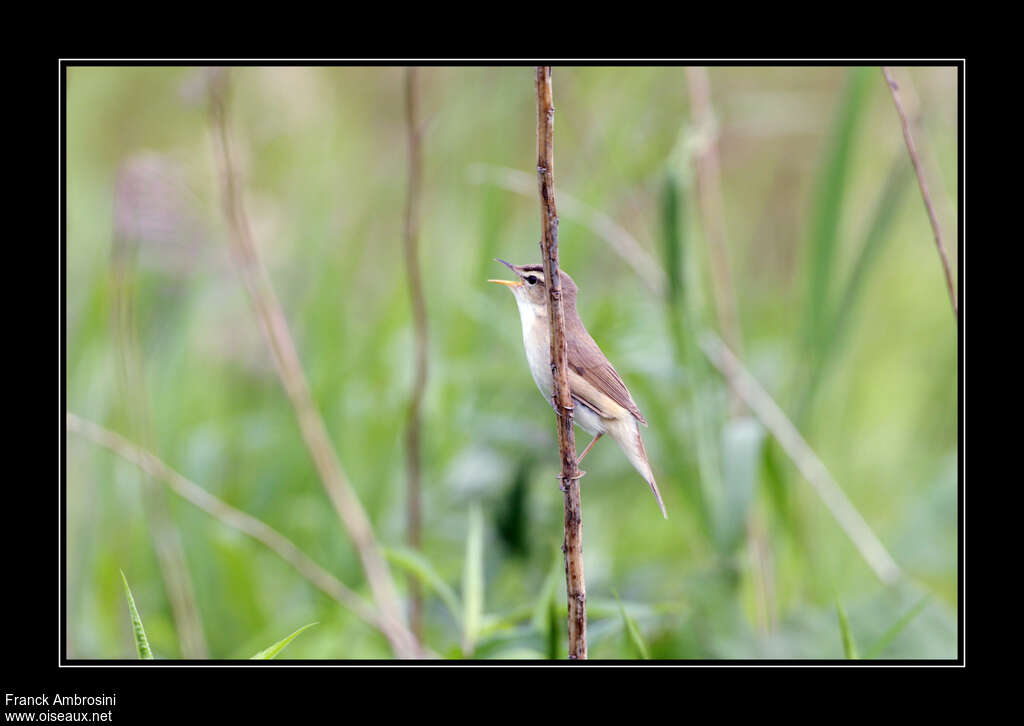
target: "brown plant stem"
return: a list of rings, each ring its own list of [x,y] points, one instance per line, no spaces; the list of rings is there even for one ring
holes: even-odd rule
[[[557,412],[559,449],[562,464],[561,489],[564,494],[564,537],[563,544],[568,604],[568,650],[570,659],[587,659],[586,624],[586,598],[583,567],[581,501],[574,435],[573,406],[568,378],[564,317],[562,303],[558,256],[558,219],[554,193],[553,166],[553,135],[554,113],[551,83],[551,67],[540,66],[536,68],[535,83],[537,98],[537,171],[541,210],[542,238],[540,244],[545,276],[549,293],[548,306],[551,335],[550,346],[553,383],[553,403]]]
[[[856,538],[850,528],[842,527],[867,562],[884,582],[898,579],[900,571],[875,535],[831,476],[817,455],[800,435],[795,426],[771,397],[746,370],[741,361],[734,354],[723,355],[724,343],[716,336],[712,335],[700,345],[702,353],[719,369],[725,379],[782,447],[784,451],[808,481],[817,495],[825,501],[828,496],[833,502],[841,500],[846,503],[835,509],[829,505],[830,511],[839,522],[838,510],[846,510],[844,517],[848,523],[859,521],[862,526]],[[642,249],[638,241],[616,223],[614,235],[607,225],[598,223],[601,214],[578,201],[571,214],[601,239],[635,271],[652,294],[661,297],[665,288],[665,273],[657,263],[650,267],[640,264],[626,250],[630,248]],[[522,189],[520,172],[502,167],[478,166],[487,181],[524,195],[533,192]],[[619,235],[626,235],[629,239],[628,245],[623,245]],[[874,543],[865,548],[864,543]]]
[[[237,267],[249,294],[267,341],[280,379],[295,412],[302,436],[311,454],[327,493],[356,549],[381,616],[392,622],[405,624],[390,571],[379,549],[370,521],[345,473],[327,432],[323,420],[312,399],[301,363],[283,312],[254,242],[232,158],[226,106],[226,81],[220,80],[210,85],[210,119],[220,166],[223,208]],[[418,641],[403,627],[402,637],[391,641],[397,656],[408,658],[417,657],[420,651]]]
[[[958,211],[947,186],[933,146],[930,142],[928,128],[924,121],[929,116],[931,108],[930,99],[921,98],[916,90],[911,75],[905,75],[899,85],[900,96],[918,149],[924,177],[933,181],[930,190],[938,221],[952,220],[955,228]],[[943,225],[946,229],[949,223]]]
[[[932,203],[909,123],[898,93],[899,86],[893,79],[887,67],[882,67],[882,72],[889,88],[900,120],[905,141],[919,184],[925,206],[934,235],[936,245],[944,271],[948,291],[955,319],[958,319],[958,305],[950,265],[943,242],[941,230]]]
[[[69,432],[77,433],[94,444],[107,449],[136,466],[148,476],[162,482],[179,496],[228,526],[241,532],[263,544],[293,567],[308,581],[369,625],[380,631],[391,640],[401,640],[404,636],[394,631],[399,625],[383,620],[364,600],[310,558],[290,540],[260,520],[229,505],[171,468],[149,451],[138,446],[117,434],[69,411],[66,415],[66,427]]]
[[[421,411],[428,374],[428,334],[426,308],[418,255],[421,184],[422,175],[421,130],[418,119],[418,68],[406,68],[405,81],[409,161],[409,171],[404,222],[404,248],[408,288],[414,323],[416,356],[414,378],[411,397],[408,408],[405,440],[407,477],[407,538],[409,546],[418,552],[421,548]],[[422,640],[423,634],[422,615],[423,597],[419,580],[414,576],[409,577],[411,627],[417,638]]]

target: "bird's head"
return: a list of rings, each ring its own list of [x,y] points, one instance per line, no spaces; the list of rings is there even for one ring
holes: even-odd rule
[[[496,259],[515,273],[518,278],[516,281],[492,279],[487,281],[508,286],[520,305],[528,305],[537,309],[538,313],[546,314],[548,293],[543,266],[538,264],[520,265],[514,265],[503,260]],[[569,275],[563,271],[559,270],[561,284],[563,304],[575,306],[577,288]]]

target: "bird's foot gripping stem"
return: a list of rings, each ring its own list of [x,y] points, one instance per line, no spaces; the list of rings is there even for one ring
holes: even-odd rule
[[[565,477],[560,474],[557,478],[560,483],[559,489],[563,492],[567,492],[567,487],[565,481]],[[572,479],[578,480],[585,476],[587,472],[582,470],[578,470],[577,475]]]

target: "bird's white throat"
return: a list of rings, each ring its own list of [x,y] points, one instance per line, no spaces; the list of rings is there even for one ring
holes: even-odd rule
[[[549,320],[546,309],[540,309],[528,300],[524,299],[519,293],[515,297],[521,318],[524,346],[529,367],[536,384],[545,398],[550,399],[553,387],[550,363],[550,343]]]

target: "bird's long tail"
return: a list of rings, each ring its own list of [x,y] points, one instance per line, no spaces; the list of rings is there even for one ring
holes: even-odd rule
[[[615,431],[610,431],[628,459],[636,469],[647,482],[664,516],[667,520],[667,512],[651,469],[636,420],[629,418],[629,420],[614,422]]]

